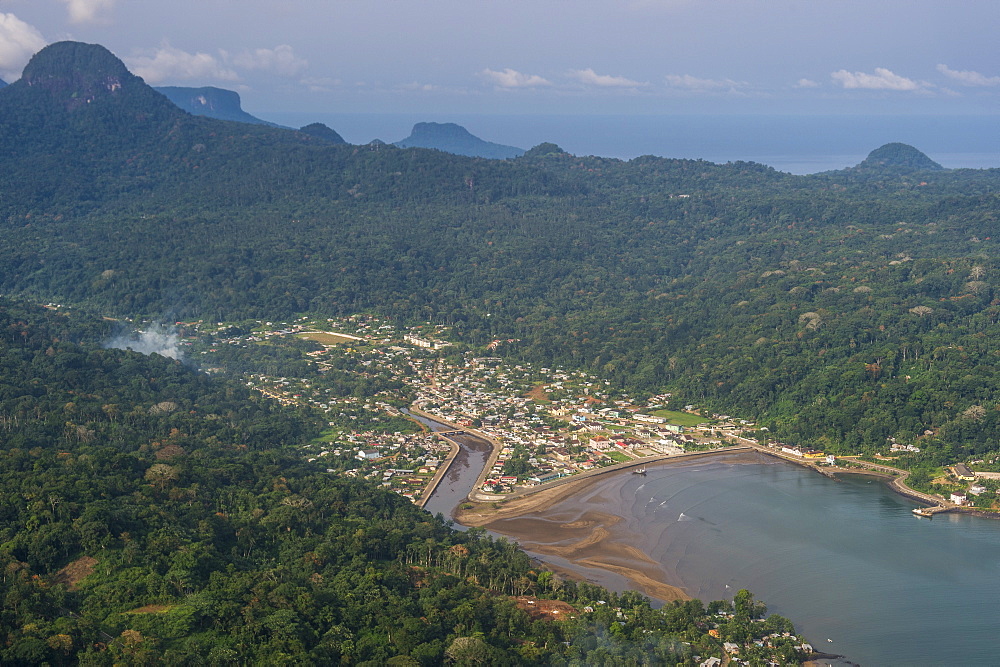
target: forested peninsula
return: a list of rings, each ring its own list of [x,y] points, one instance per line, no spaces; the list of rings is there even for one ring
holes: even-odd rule
[[[608,381],[613,393],[641,397],[668,391],[682,404],[753,418],[775,439],[839,454],[874,454],[890,443],[914,445],[896,464],[912,469],[910,481],[929,485],[946,464],[975,461],[989,471],[1000,453],[998,265],[995,238],[1000,170],[945,170],[920,152],[902,144],[884,145],[856,168],[798,177],[756,163],[715,163],[648,156],[628,161],[568,154],[551,143],[510,160],[470,158],[415,147],[335,144],[311,133],[189,116],[98,45],[54,43],[32,58],[21,79],[0,90],[0,389],[5,664],[286,662],[622,664],[647,654],[666,664],[690,662],[720,642],[707,632],[751,641],[750,620],[765,612],[751,597],[738,596],[736,607],[691,601],[651,610],[639,595],[618,596],[585,584],[554,584],[524,554],[475,530],[456,533],[395,495],[358,480],[335,479],[284,451],[323,426],[309,410],[284,410],[228,378],[210,378],[171,359],[103,348],[110,324],[96,317],[239,322],[370,313],[401,322],[446,325],[456,343],[485,353],[494,340],[508,362],[582,369]],[[534,620],[510,597],[533,592],[585,608],[571,623]],[[57,302],[74,306],[69,315],[25,304]],[[786,631],[787,620],[752,625],[757,630]],[[773,650],[792,662],[802,654],[780,644]]]

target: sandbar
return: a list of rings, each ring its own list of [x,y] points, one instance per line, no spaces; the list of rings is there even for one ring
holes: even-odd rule
[[[631,586],[649,596],[665,602],[690,598],[681,587],[671,584],[668,570],[637,546],[642,540],[635,527],[629,525],[629,508],[615,493],[615,488],[630,472],[622,469],[603,476],[585,478],[498,503],[482,503],[468,509],[456,509],[455,520],[464,525],[484,527],[492,532],[512,538],[525,550],[543,556],[555,556],[576,568],[595,568],[616,574],[627,579]],[[727,463],[760,463],[760,454],[722,453]],[[545,562],[550,568],[565,575],[585,579],[585,572]],[[657,462],[655,466],[683,465],[695,462],[689,459]]]

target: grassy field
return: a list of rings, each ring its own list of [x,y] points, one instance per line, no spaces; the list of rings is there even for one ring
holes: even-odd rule
[[[607,456],[613,460],[617,463],[622,463],[627,462],[633,460],[632,458],[620,452],[612,451],[606,452]]]
[[[652,412],[654,416],[662,417],[666,419],[668,423],[680,426],[693,426],[711,421],[709,418],[684,412],[674,411],[666,409],[663,409]]]
[[[297,335],[297,337],[316,341],[325,345],[330,345],[354,342],[359,342],[349,337],[333,333],[319,332],[310,332]]]

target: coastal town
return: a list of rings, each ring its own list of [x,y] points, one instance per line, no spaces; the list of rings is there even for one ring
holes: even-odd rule
[[[639,404],[626,395],[612,395],[605,382],[586,372],[508,363],[500,356],[479,356],[475,351],[458,351],[440,336],[444,333],[439,327],[403,329],[369,316],[317,322],[304,319],[291,323],[259,322],[252,330],[220,324],[182,323],[189,347],[209,334],[210,346],[190,352],[204,358],[209,372],[222,372],[227,364],[224,348],[275,348],[289,343],[300,346],[307,364],[285,364],[302,371],[301,375],[245,372],[247,385],[281,404],[307,406],[329,416],[329,428],[320,440],[302,446],[307,460],[332,472],[381,480],[384,486],[419,503],[455,447],[447,435],[461,429],[488,439],[497,449],[481,491],[494,497],[535,488],[552,481],[595,470],[753,442],[754,423],[721,415],[702,416],[692,404],[673,409],[670,394],[657,395]],[[336,391],[325,378],[346,373],[388,388],[371,395],[351,396]],[[452,428],[439,434],[417,427],[415,412]]]
[[[328,426],[316,440],[300,445],[303,460],[330,474],[366,478],[423,507],[460,449],[456,438],[467,433],[490,443],[492,451],[470,497],[485,507],[579,479],[621,469],[645,476],[647,464],[729,450],[757,451],[809,467],[829,476],[842,472],[862,472],[883,476],[894,489],[929,506],[914,512],[921,516],[960,509],[978,496],[994,496],[1000,486],[1000,474],[970,469],[981,461],[957,464],[948,471],[949,480],[962,487],[949,497],[925,495],[906,486],[907,471],[893,466],[898,457],[919,454],[918,446],[887,441],[885,451],[869,457],[841,456],[780,442],[754,421],[704,411],[695,405],[681,404],[669,392],[639,399],[615,390],[603,379],[585,371],[507,361],[514,340],[498,341],[477,349],[449,339],[448,328],[429,325],[405,327],[366,315],[332,319],[301,318],[293,322],[178,323],[181,347],[205,372],[239,374],[250,388],[281,405],[321,413]],[[780,628],[736,641],[729,631],[733,612],[719,608],[716,625],[708,630],[719,646],[696,660],[699,665],[753,664],[759,658],[783,664],[821,655],[802,637]],[[627,616],[618,608],[619,623],[627,624]]]
[[[380,481],[382,485],[422,506],[459,447],[449,436],[463,432],[487,439],[495,450],[474,494],[483,501],[531,492],[578,475],[590,475],[607,468],[628,468],[641,475],[644,463],[737,446],[751,448],[825,472],[865,472],[891,478],[897,490],[931,507],[914,511],[922,516],[969,506],[989,506],[1000,492],[1000,473],[973,471],[963,462],[948,469],[948,480],[956,486],[948,495],[929,495],[905,486],[906,471],[892,466],[895,457],[921,451],[913,445],[887,442],[886,451],[867,460],[857,456],[835,457],[822,451],[781,443],[751,421],[723,414],[705,414],[694,405],[675,405],[669,392],[639,400],[611,390],[606,380],[582,371],[506,362],[503,352],[518,341],[493,341],[484,351],[448,341],[448,328],[429,325],[405,327],[372,316],[359,315],[335,319],[300,318],[293,322],[255,322],[241,325],[178,322],[186,350],[209,372],[243,372],[247,385],[281,404],[318,410],[328,417],[328,429],[315,441],[301,445],[305,459],[329,472]],[[233,363],[257,358],[263,350],[278,358],[269,363]],[[426,426],[428,419],[440,426],[434,431]]]

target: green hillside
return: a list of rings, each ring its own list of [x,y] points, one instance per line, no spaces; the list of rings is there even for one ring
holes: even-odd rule
[[[0,92],[0,208],[7,242],[0,250],[0,290],[33,298],[84,304],[109,314],[213,319],[283,318],[302,312],[341,314],[370,310],[396,319],[450,324],[458,337],[477,346],[498,338],[519,340],[503,353],[519,359],[591,369],[632,394],[673,389],[683,401],[763,420],[781,438],[844,452],[882,447],[888,437],[925,443],[925,455],[942,462],[998,449],[995,358],[1000,346],[997,330],[995,230],[1000,172],[941,169],[912,147],[884,146],[860,168],[806,177],[780,173],[762,165],[644,157],[629,161],[568,155],[552,145],[503,162],[386,146],[329,145],[303,133],[178,115],[104,57],[65,42],[40,52],[22,79]],[[81,49],[100,62],[67,68]],[[123,85],[97,85],[110,71]],[[76,104],[82,90],[91,102]]]

